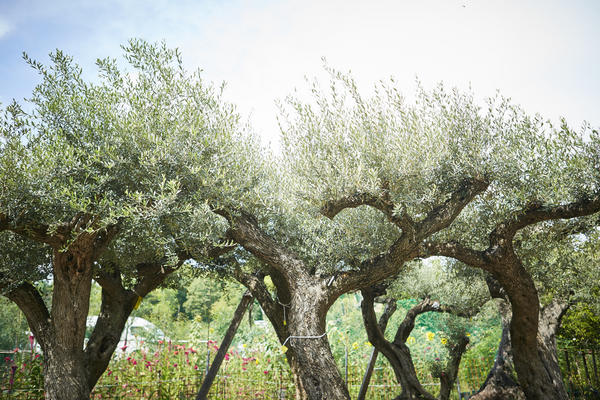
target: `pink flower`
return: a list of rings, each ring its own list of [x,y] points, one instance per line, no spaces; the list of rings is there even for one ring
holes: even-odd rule
[[[132,362],[132,363],[134,366],[137,365],[137,362],[134,358]]]
[[[4,358],[5,362],[9,363],[13,360],[9,357],[7,356]]]
[[[112,371],[110,370],[108,370],[107,374],[109,377],[112,373]]]
[[[178,365],[177,363],[174,363],[173,366],[174,367],[176,368]]]
[[[33,335],[29,335],[29,340],[32,351],[33,350],[34,338],[34,336]]]
[[[229,355],[229,354],[226,353],[224,357],[227,362],[230,358]]]
[[[158,344],[162,344],[165,342],[163,340],[159,340],[158,343]]]
[[[198,365],[194,365],[194,369],[197,370],[198,370]]]
[[[34,358],[36,359],[40,357],[40,355],[39,354],[35,354],[35,357]]]
[[[263,372],[266,376],[269,372],[268,370],[264,370]]]
[[[242,370],[245,371],[248,369],[244,367],[243,368],[242,366]]]
[[[121,347],[121,350],[124,352],[127,348],[128,347],[125,343],[125,345]]]

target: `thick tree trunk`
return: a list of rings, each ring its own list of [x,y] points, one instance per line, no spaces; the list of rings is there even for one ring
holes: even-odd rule
[[[53,260],[54,274],[54,284],[51,313],[47,308],[37,290],[31,284],[21,284],[6,294],[23,311],[34,334],[41,346],[44,354],[44,380],[47,399],[88,399],[91,391],[106,368],[120,339],[121,333],[138,297],[138,293],[143,296],[160,284],[166,275],[157,263],[153,268],[139,268],[140,279],[134,291],[125,289],[122,285],[120,274],[117,270],[110,274],[104,273],[97,279],[102,286],[102,300],[101,311],[87,346],[84,351],[84,343],[92,276],[92,264],[90,260],[79,253],[55,251]]]
[[[54,287],[53,291],[50,324],[50,334],[46,339],[44,350],[44,380],[47,399],[66,400],[80,400],[89,398],[90,392],[87,358],[83,350],[88,312],[92,278],[92,256],[90,252],[78,251],[66,251],[54,250],[53,257]]]
[[[273,281],[278,281],[277,292],[277,299],[274,299],[264,283],[264,274],[259,273],[255,274],[247,274],[235,269],[234,274],[235,278],[247,288],[259,303],[263,311],[271,323],[281,344],[283,344],[290,335],[287,320],[291,298],[288,290],[284,290],[285,286],[280,283],[281,276],[274,272],[270,276]],[[289,348],[285,353],[286,358],[291,371],[295,389],[295,396],[296,400],[307,400],[308,396],[303,386],[303,383],[300,377],[300,371],[302,367],[299,363],[294,348]]]
[[[235,312],[227,331],[222,341],[218,351],[208,372],[198,392],[196,399],[199,400],[203,400],[207,398],[209,391],[222,363],[236,333],[244,314],[253,300],[252,295],[247,291],[242,297]]]
[[[515,380],[513,376],[512,362],[512,348],[510,338],[510,321],[511,317],[510,306],[506,301],[502,300],[500,307],[502,318],[502,328],[501,339],[498,348],[494,364],[478,393],[474,395],[471,399],[476,400],[524,400],[525,396],[520,386]]]
[[[89,399],[91,390],[88,383],[89,379],[89,375],[86,365],[85,355],[82,350],[72,353],[57,345],[48,345],[44,354],[44,387],[46,394],[46,399],[51,400],[80,400]]]
[[[539,335],[540,321],[540,311],[538,294],[530,275],[526,271],[518,260],[504,270],[509,273],[497,273],[493,275],[505,290],[511,303],[512,313],[513,313],[510,326],[510,336],[513,349],[513,359],[519,381],[528,400],[567,400],[568,396],[561,376],[557,358],[551,354],[547,342]]]
[[[326,315],[329,304],[320,286],[307,286],[297,287],[291,301],[288,323],[290,335],[285,343],[287,347],[294,350],[299,369],[298,374],[309,399],[314,400],[322,399],[341,400],[350,398],[348,390],[339,372],[331,351],[326,332]]]

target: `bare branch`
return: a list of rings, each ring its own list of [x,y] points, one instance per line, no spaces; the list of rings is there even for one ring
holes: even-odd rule
[[[578,201],[562,205],[553,205],[543,206],[538,203],[534,203],[515,213],[502,223],[497,226],[490,236],[490,247],[498,246],[503,247],[511,243],[516,233],[521,229],[540,222],[557,219],[567,219],[590,215],[600,211],[600,194],[596,194],[590,198],[586,198]]]
[[[401,216],[394,214],[395,206],[389,198],[389,193],[385,192],[383,195],[374,195],[370,193],[359,193],[339,199],[326,202],[324,206],[320,209],[321,214],[331,219],[333,219],[338,213],[347,208],[355,208],[364,205],[372,207],[382,212],[390,222],[401,228],[405,232],[410,232],[414,231],[414,222],[405,212]]]
[[[489,185],[489,182],[482,180],[472,178],[466,180],[460,185],[459,189],[452,194],[450,198],[440,205],[431,210],[424,219],[417,223],[416,232],[418,239],[422,240],[443,229],[449,226],[460,213],[464,207],[468,204],[479,194],[485,191]]]
[[[231,227],[228,231],[228,236],[234,240],[259,259],[285,276],[288,282],[295,282],[298,276],[307,276],[308,273],[303,262],[298,256],[288,249],[278,243],[260,228],[255,218],[245,212],[240,215],[230,218]]]
[[[432,256],[441,256],[453,258],[471,266],[480,268],[485,270],[489,270],[489,261],[486,257],[486,252],[474,250],[464,246],[456,241],[444,242],[426,241],[420,247],[420,256],[424,258]]]
[[[48,340],[50,315],[48,310],[39,292],[34,286],[29,283],[22,283],[13,288],[8,291],[5,296],[15,303],[24,314],[33,333],[44,349]]]

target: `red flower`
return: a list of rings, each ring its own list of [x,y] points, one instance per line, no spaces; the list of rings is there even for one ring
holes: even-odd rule
[[[229,358],[229,354],[226,353],[224,357],[226,361],[228,361],[230,357]]]
[[[5,362],[9,363],[13,360],[11,358],[7,356],[7,357],[4,358]]]
[[[198,365],[194,365],[194,369],[197,370],[198,369]]]
[[[263,372],[266,376],[269,372],[268,370],[264,370]]]
[[[176,368],[178,365],[177,363],[174,363],[173,366],[174,367]]]
[[[123,352],[127,349],[127,345],[125,343],[125,345],[121,347],[121,349]]]

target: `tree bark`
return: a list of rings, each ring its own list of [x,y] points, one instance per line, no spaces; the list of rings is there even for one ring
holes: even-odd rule
[[[471,399],[476,400],[525,400],[525,395],[520,386],[514,378],[512,354],[512,347],[510,339],[510,328],[511,312],[510,305],[504,291],[498,283],[492,278],[488,276],[486,279],[488,286],[492,298],[500,299],[499,309],[502,321],[502,329],[501,338],[496,355],[494,363],[486,379],[479,390]]]
[[[196,399],[199,400],[203,400],[207,398],[209,391],[222,363],[235,335],[243,317],[253,299],[252,295],[247,291],[242,297],[234,313],[234,315],[223,339],[211,366],[198,392]]]
[[[430,311],[448,311],[429,299],[425,299],[409,310],[397,330],[394,340],[390,342],[384,338],[384,333],[379,327],[375,319],[374,304],[375,292],[371,288],[362,290],[363,300],[361,307],[365,327],[370,341],[389,361],[402,388],[401,394],[395,398],[399,400],[408,400],[419,399],[432,400],[437,399],[421,385],[417,377],[410,350],[406,344],[406,341],[414,327],[416,317],[422,313]],[[451,386],[455,379],[462,354],[469,340],[462,340],[451,354],[451,359],[440,378],[440,382],[443,390],[441,392],[442,396],[450,394]]]
[[[253,296],[259,303],[263,311],[271,323],[281,345],[290,335],[287,322],[287,317],[290,300],[289,291],[285,290],[285,285],[280,283],[276,286],[277,294],[277,300],[272,297],[263,280],[265,275],[261,273],[251,274],[244,273],[238,268],[233,271],[234,277],[248,289]],[[290,348],[285,353],[286,359],[290,367],[296,392],[296,400],[308,400],[308,395],[304,388],[300,373],[302,367],[299,363],[294,349]],[[282,279],[275,271],[271,271],[271,279],[276,282]]]
[[[288,322],[289,328],[289,335],[284,342],[287,347],[294,350],[296,359],[300,368],[298,373],[309,399],[350,399],[348,389],[339,372],[331,351],[326,332],[326,325],[327,301],[322,298],[323,294],[319,287],[303,285],[303,290],[296,290],[292,298]]]

